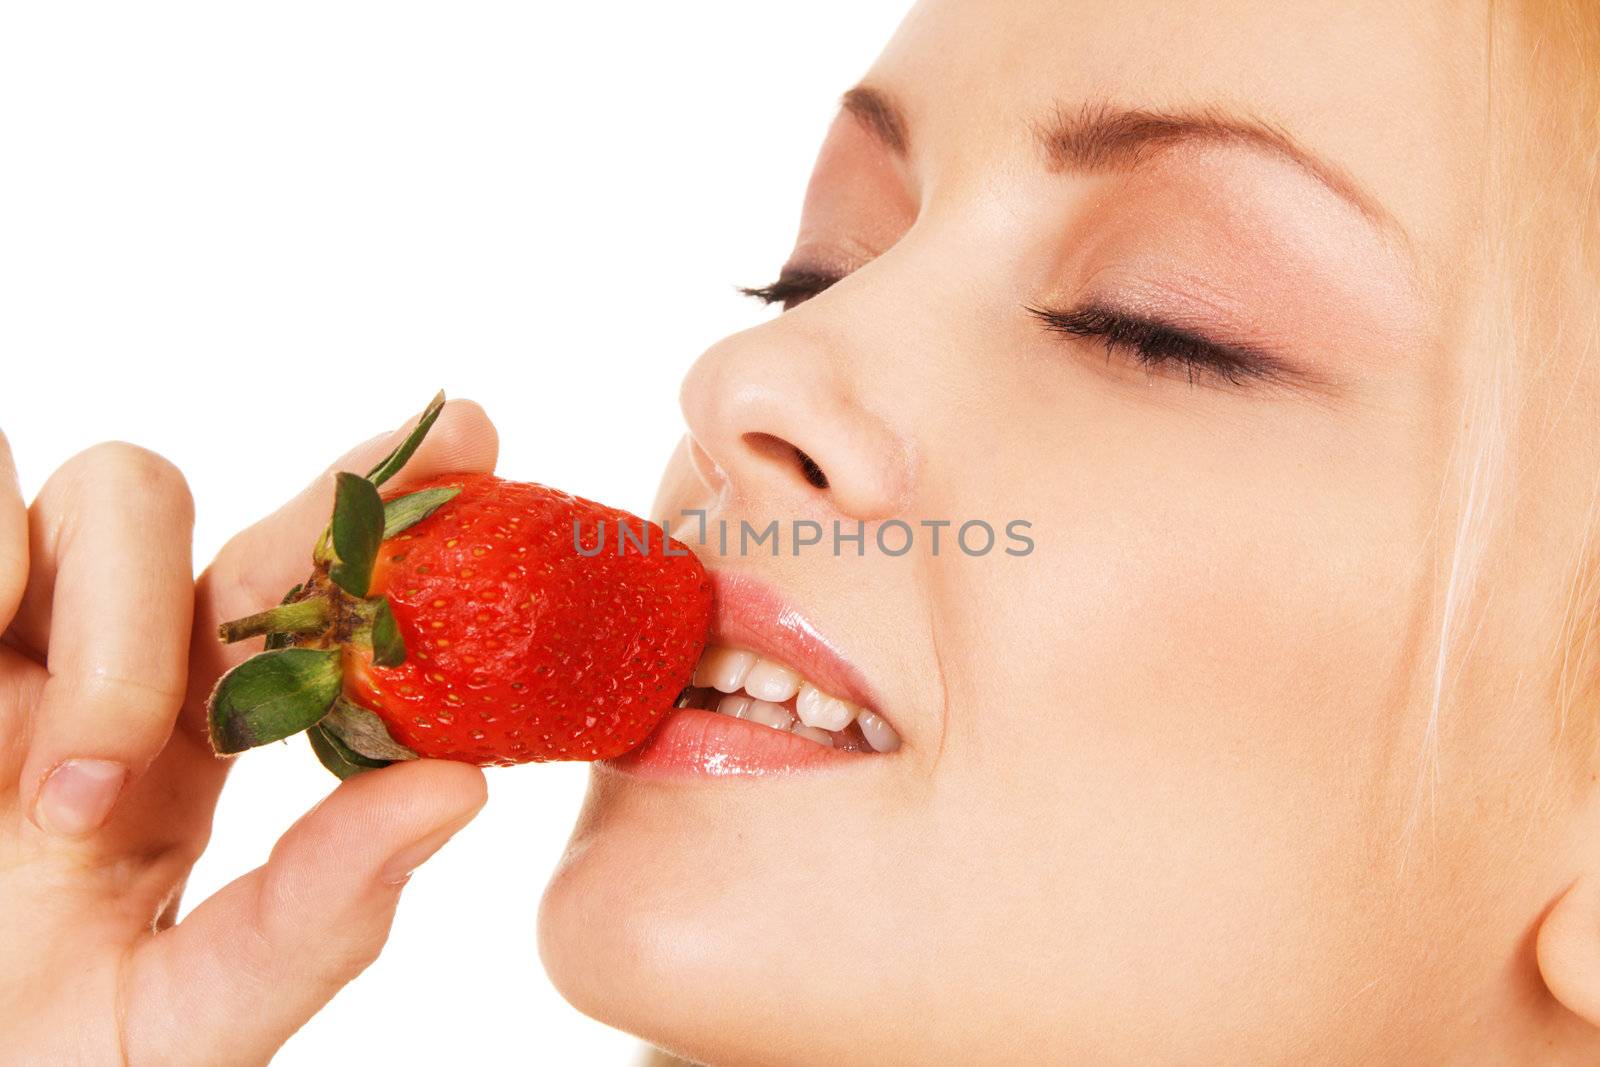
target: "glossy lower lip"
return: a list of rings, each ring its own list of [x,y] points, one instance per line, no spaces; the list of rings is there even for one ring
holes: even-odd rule
[[[601,761],[608,768],[642,777],[677,778],[760,777],[812,772],[874,758],[871,754],[843,752],[773,728],[705,710],[686,708],[671,712],[641,746],[616,759]]]

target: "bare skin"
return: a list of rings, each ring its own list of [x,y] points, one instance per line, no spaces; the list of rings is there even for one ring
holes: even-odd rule
[[[905,748],[847,772],[785,780],[664,784],[602,773],[542,908],[542,957],[560,989],[583,1010],[704,1063],[1340,1063],[1594,1061],[1596,948],[1597,796],[1575,727],[1560,735],[1558,633],[1596,456],[1577,401],[1537,430],[1573,448],[1527,464],[1525,501],[1498,529],[1469,604],[1471,656],[1453,658],[1436,720],[1433,673],[1454,545],[1456,429],[1496,341],[1477,331],[1492,269],[1476,246],[1486,151],[1483,11],[1446,4],[928,2],[914,10],[832,127],[815,168],[789,267],[827,276],[775,320],[716,344],[696,363],[681,391],[690,435],[665,472],[657,513],[706,508],[712,521],[1031,519],[1039,548],[1030,556],[711,556],[712,567],[761,576],[818,623],[877,687]],[[1045,329],[1030,307],[1072,312],[1094,301],[1150,316],[1254,355],[1256,362],[1147,365],[1128,347]],[[1552,356],[1532,386],[1593,397],[1593,382]],[[828,485],[806,478],[795,449],[816,461]]]
[[[8,445],[0,438],[0,841],[0,1034],[0,1061],[7,1063],[264,1064],[288,1036],[378,955],[407,876],[473,816],[485,800],[482,773],[465,765],[420,760],[348,781],[286,832],[262,867],[229,884],[174,926],[183,881],[205,847],[228,764],[211,755],[201,706],[218,675],[249,652],[216,643],[216,623],[253,610],[299,580],[333,497],[331,472],[271,517],[233,539],[196,584],[189,550],[193,508],[183,477],[166,460],[130,445],[103,444],[77,456],[53,475],[30,507],[23,507]],[[451,404],[405,475],[414,480],[432,471],[493,469],[497,435],[476,405]],[[390,433],[343,457],[333,469],[365,469],[399,439]]]
[[[1502,280],[1482,252],[1486,21],[1480,9],[1441,3],[1047,3],[1040,0],[931,0],[915,9],[827,135],[789,265],[826,278],[771,322],[713,345],[684,382],[688,437],[665,471],[657,517],[703,507],[712,520],[1030,520],[1033,554],[716,557],[710,567],[762,577],[815,620],[878,691],[903,747],[814,778],[663,784],[602,772],[541,908],[541,955],[560,989],[580,1009],[703,1063],[734,1064],[1596,1062],[1600,1044],[1600,797],[1588,719],[1593,643],[1564,621],[1600,575],[1570,567],[1593,522],[1595,377],[1554,346],[1518,354],[1529,402],[1511,413],[1497,464],[1518,474],[1515,500],[1484,539],[1473,583],[1456,570],[1461,439],[1499,350],[1487,296]],[[26,509],[0,449],[0,1033],[21,1062],[259,1063],[380,949],[404,875],[483,803],[475,769],[410,763],[350,781],[287,833],[267,863],[171,926],[176,891],[204,844],[223,772],[197,733],[198,703],[228,660],[209,638],[215,621],[257,606],[294,581],[329,501],[328,479],[231,544],[196,587],[189,582],[187,490],[168,464],[123,445],[74,459]],[[451,405],[409,473],[493,468],[494,431],[471,405]],[[1084,325],[1087,306],[1185,329],[1190,343],[1151,353],[1050,327],[1032,308]],[[1445,608],[1467,619],[1465,644],[1436,675]],[[1538,309],[1555,335],[1572,311],[1555,291]]]

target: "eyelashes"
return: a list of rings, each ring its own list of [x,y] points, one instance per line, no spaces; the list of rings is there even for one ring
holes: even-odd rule
[[[1183,374],[1192,385],[1203,382],[1240,387],[1256,381],[1271,381],[1288,377],[1286,370],[1272,355],[1246,347],[1216,343],[1193,331],[1091,302],[1069,311],[1029,305],[1024,309],[1053,333],[1098,340],[1105,347],[1107,359],[1119,354],[1152,371]],[[787,311],[819,294],[841,279],[841,275],[802,268],[785,269],[776,281],[766,286],[738,290],[769,305],[777,304]]]
[[[1128,314],[1092,303],[1077,309],[1063,311],[1029,305],[1026,310],[1044,324],[1047,330],[1066,335],[1098,339],[1105,348],[1108,359],[1120,350],[1147,368],[1183,371],[1192,385],[1206,378],[1239,387],[1254,381],[1283,378],[1282,368],[1273,357],[1255,350],[1213,342],[1188,329],[1173,326],[1145,316]]]
[[[769,305],[778,304],[786,311],[825,290],[840,279],[841,275],[799,268],[785,268],[776,281],[766,286],[755,288],[740,288],[739,292]]]

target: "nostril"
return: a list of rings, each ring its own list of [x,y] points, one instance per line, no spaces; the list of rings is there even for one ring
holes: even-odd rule
[[[811,457],[802,450],[796,448],[795,452],[800,463],[803,475],[809,484],[820,490],[826,490],[829,485],[827,476]]]
[[[829,488],[829,479],[820,466],[807,453],[782,438],[766,433],[749,433],[744,435],[745,442],[755,451],[784,464],[795,464],[806,482],[815,489],[824,490]]]

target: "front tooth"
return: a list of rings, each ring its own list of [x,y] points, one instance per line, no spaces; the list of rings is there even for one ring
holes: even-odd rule
[[[880,717],[867,709],[862,709],[857,716],[857,721],[866,740],[876,752],[890,752],[898,748],[901,742],[899,735]]]
[[[796,725],[791,728],[791,732],[797,735],[805,737],[815,742],[829,747],[833,747],[833,740],[830,734],[825,730],[805,725]]]
[[[745,717],[748,708],[752,701],[750,697],[740,694],[731,694],[722,697],[718,703],[716,709],[718,713],[732,717],[739,718]]]
[[[743,717],[750,721],[781,730],[788,730],[794,721],[793,716],[781,705],[762,700],[752,700]]]
[[[751,669],[758,661],[752,652],[728,648],[714,648],[704,654],[696,668],[693,681],[696,686],[711,687],[725,693],[732,693],[742,687]]]
[[[800,681],[799,676],[793,671],[779,664],[763,659],[756,661],[743,680],[744,689],[757,699],[776,703],[784,701],[795,695]]]
[[[806,726],[827,731],[843,730],[855,716],[856,710],[854,706],[842,700],[832,697],[808,683],[800,685],[796,701],[796,710],[800,719]]]

